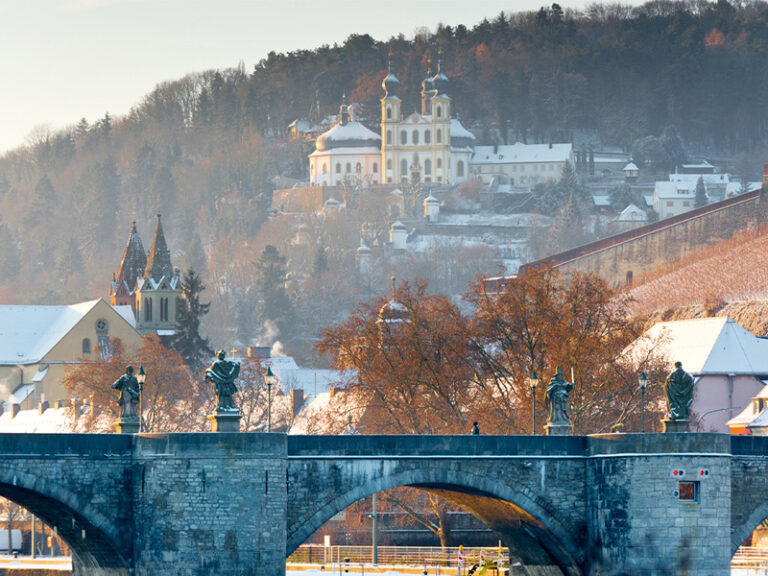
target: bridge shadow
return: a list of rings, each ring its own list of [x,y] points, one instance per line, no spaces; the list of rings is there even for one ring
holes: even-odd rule
[[[73,574],[80,576],[128,576],[130,573],[125,551],[121,551],[112,534],[108,534],[103,527],[109,526],[110,522],[99,511],[93,504],[60,486],[52,486],[40,478],[20,472],[19,470],[0,470],[0,496],[21,506],[55,529],[57,535],[71,548],[73,556]]]
[[[399,487],[411,487],[436,495],[466,510],[498,534],[504,546],[510,547],[511,564],[517,561],[526,567],[527,573],[539,576],[582,576],[581,567],[585,561],[583,542],[586,538],[586,527],[574,533],[572,527],[562,522],[557,512],[530,491],[521,486],[503,485],[487,476],[460,471],[452,467],[440,468],[432,466],[412,469],[393,474],[383,474],[330,499],[296,524],[293,531],[289,526],[287,556],[331,518],[357,501],[382,491]]]

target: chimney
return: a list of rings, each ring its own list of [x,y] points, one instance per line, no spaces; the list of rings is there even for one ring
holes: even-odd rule
[[[42,415],[49,407],[49,402],[46,400],[44,400],[38,403],[38,415]]]
[[[302,389],[290,389],[290,395],[291,417],[293,420],[298,416],[299,412],[300,412],[304,402],[304,393]]]
[[[12,419],[16,417],[16,416],[19,412],[21,407],[19,403],[13,403],[15,404],[11,404],[10,410]]]

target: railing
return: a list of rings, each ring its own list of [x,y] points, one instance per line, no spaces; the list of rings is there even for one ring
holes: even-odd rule
[[[766,568],[768,574],[768,549],[764,548],[760,548],[741,546],[731,560],[731,568]]]
[[[384,565],[457,566],[459,558],[459,547],[445,547],[377,546],[377,562]],[[350,564],[373,564],[373,550],[371,546],[341,546],[301,545],[287,560],[287,564],[330,564],[343,563],[348,559]],[[500,548],[496,547],[463,547],[464,566],[470,566],[481,561],[484,556],[486,564],[498,562]],[[508,548],[501,548],[502,563],[506,563],[509,557]]]

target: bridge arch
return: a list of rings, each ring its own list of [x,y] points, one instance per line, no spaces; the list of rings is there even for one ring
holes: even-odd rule
[[[731,557],[735,554],[739,548],[755,530],[759,527],[762,522],[768,519],[768,499],[757,505],[752,511],[745,521],[738,525],[733,527],[731,539]]]
[[[388,489],[407,486],[434,492],[447,499],[462,506],[494,529],[498,529],[503,518],[490,519],[481,502],[496,501],[510,506],[509,510],[527,524],[526,529],[529,534],[568,575],[580,575],[585,560],[584,549],[577,541],[573,524],[583,524],[584,518],[574,519],[563,518],[552,504],[543,500],[525,486],[502,484],[494,478],[449,466],[433,466],[417,467],[387,474],[383,462],[378,475],[345,492],[338,494],[293,523],[294,529],[290,525],[287,536],[287,555],[289,555],[331,518],[358,500]]]
[[[100,576],[129,576],[130,548],[124,544],[129,541],[130,525],[121,537],[114,522],[103,514],[97,504],[70,490],[63,484],[5,464],[0,470],[0,495],[27,509],[50,526],[55,527],[57,533],[73,551],[73,568],[78,574]]]

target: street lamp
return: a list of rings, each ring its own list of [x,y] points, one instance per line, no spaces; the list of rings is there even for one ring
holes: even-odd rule
[[[534,368],[528,380],[529,385],[531,389],[532,401],[532,435],[536,435],[536,420],[535,401],[536,389],[539,383],[539,379]]]
[[[146,373],[142,364],[136,377],[139,385],[139,420],[140,418],[139,427],[139,433],[143,432],[143,408],[142,399],[143,389],[147,374]]]
[[[268,391],[268,432],[271,432],[271,388],[274,383],[276,378],[272,371],[270,366],[268,366],[264,378]]]
[[[641,391],[641,429],[642,433],[645,433],[645,421],[644,416],[645,408],[644,410],[645,401],[644,399],[646,386],[648,385],[648,379],[646,373],[642,372],[638,380]]]

